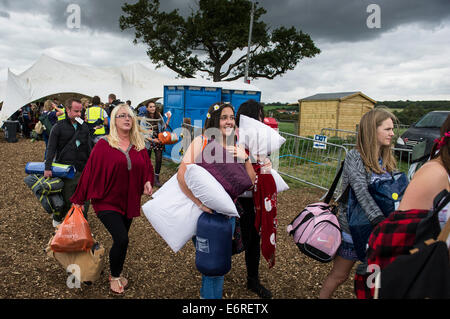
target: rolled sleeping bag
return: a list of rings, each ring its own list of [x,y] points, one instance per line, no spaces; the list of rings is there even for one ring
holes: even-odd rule
[[[32,190],[34,194],[39,195],[49,195],[61,192],[64,185],[64,183],[61,179],[57,177],[51,178],[45,178],[43,175],[32,174],[25,177],[24,181],[28,187]]]
[[[196,247],[196,267],[204,276],[222,276],[228,273],[231,268],[232,242],[232,227],[227,216],[217,213],[212,214],[203,212],[197,222]]]
[[[52,167],[51,168],[53,177],[58,177],[71,179],[74,178],[76,171],[75,167],[71,165],[55,163],[52,163]],[[45,162],[28,162],[25,167],[25,172],[28,174],[35,174],[44,175],[45,166]]]
[[[38,200],[41,204],[45,211],[49,214],[59,215],[64,205],[64,201],[60,189],[58,193],[53,193],[48,196],[42,192],[42,185],[44,184],[37,182],[43,177],[35,174],[33,174],[25,177],[24,181],[28,187],[30,187]]]
[[[45,195],[41,195],[40,197],[37,196],[41,204],[44,209],[48,214],[52,214],[55,216],[60,216],[62,210],[64,205],[64,202],[61,194],[53,194],[49,196]]]

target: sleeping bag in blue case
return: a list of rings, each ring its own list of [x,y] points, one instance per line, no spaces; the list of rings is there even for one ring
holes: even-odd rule
[[[212,214],[204,212],[199,218],[197,224],[197,233],[195,242],[196,248],[196,267],[204,276],[222,276],[229,272],[231,268],[232,240],[232,226],[228,217],[217,213]]]

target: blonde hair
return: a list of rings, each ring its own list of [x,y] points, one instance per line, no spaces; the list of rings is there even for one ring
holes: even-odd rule
[[[392,145],[380,147],[380,153],[378,153],[377,144],[377,129],[385,120],[390,118],[394,124],[398,122],[396,117],[386,108],[378,107],[380,108],[375,108],[363,115],[360,121],[358,132],[356,148],[358,149],[367,171],[372,171],[377,174],[381,174],[384,173],[383,169],[384,168],[389,172],[393,172],[396,168],[396,160],[392,152]],[[383,167],[380,166],[378,161],[380,156],[381,156]]]
[[[50,111],[54,108],[52,107],[53,101],[51,100],[46,100],[44,103],[44,108],[43,106],[44,111]]]
[[[83,107],[84,108],[88,108],[90,103],[90,100],[87,98],[81,98],[81,100],[80,100]]]
[[[107,138],[110,146],[117,149],[120,149],[119,144],[119,137],[117,132],[117,128],[115,123],[116,115],[120,109],[125,109],[130,116],[131,116],[132,126],[130,133],[130,143],[134,146],[137,151],[140,151],[145,148],[145,143],[144,138],[140,131],[137,120],[137,118],[131,108],[125,103],[122,103],[113,108],[112,113],[111,112],[110,132]]]

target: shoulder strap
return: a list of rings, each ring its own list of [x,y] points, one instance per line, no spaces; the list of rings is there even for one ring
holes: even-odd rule
[[[79,133],[82,129],[81,124],[78,130],[77,128],[76,130],[70,141],[69,141],[63,149],[58,155],[57,161],[58,163],[62,156],[62,154],[63,154],[67,151],[69,146],[74,142],[75,142],[76,138],[78,137]]]
[[[201,135],[202,137],[202,153],[205,148],[208,142],[208,140],[206,136],[205,135]]]
[[[434,212],[438,212],[444,208],[450,201],[450,193],[445,189],[444,189],[437,195],[435,197],[433,201],[433,210]]]
[[[334,180],[323,201],[324,202],[328,204],[331,200],[333,196],[338,183],[342,174],[345,160],[343,162],[342,160],[341,166],[337,174],[336,175]]]

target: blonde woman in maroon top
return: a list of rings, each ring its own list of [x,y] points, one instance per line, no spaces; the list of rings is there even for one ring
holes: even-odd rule
[[[70,201],[77,205],[81,205],[89,199],[98,217],[110,233],[113,239],[113,244],[109,254],[111,275],[110,280],[110,288],[115,293],[122,294],[129,281],[121,276],[128,246],[128,233],[132,222],[132,218],[140,216],[140,203],[142,194],[151,195],[154,178],[153,167],[147,153],[143,136],[139,131],[136,116],[129,106],[125,104],[121,104],[114,108],[111,115],[110,134],[98,141],[92,152],[80,178],[77,188]]]

